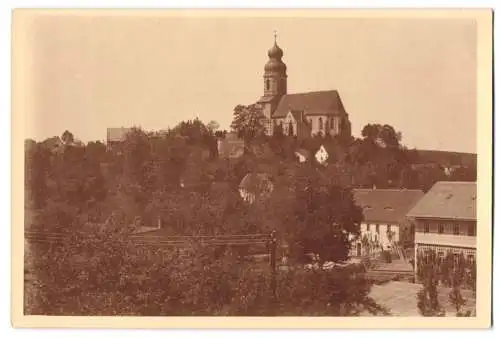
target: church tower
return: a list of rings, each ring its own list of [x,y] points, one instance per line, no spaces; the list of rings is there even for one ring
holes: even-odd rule
[[[279,102],[282,97],[287,94],[287,69],[286,64],[282,61],[283,51],[277,44],[277,35],[275,31],[274,40],[274,44],[268,51],[268,55],[269,59],[264,67],[264,93],[258,103],[262,106],[264,115],[266,118],[266,134],[271,135],[273,130],[273,126],[271,117]]]
[[[276,36],[275,32],[275,38],[274,45],[269,49],[268,54],[269,59],[264,68],[264,97],[284,96],[287,92],[287,76],[286,72],[287,68],[285,63],[282,60],[283,54],[283,50],[277,45]]]

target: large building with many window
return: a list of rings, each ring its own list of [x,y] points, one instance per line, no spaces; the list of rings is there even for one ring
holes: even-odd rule
[[[287,65],[282,61],[283,51],[277,44],[275,35],[275,43],[268,52],[269,59],[264,68],[264,95],[256,102],[261,108],[265,119],[266,133],[271,136],[277,128],[282,128],[284,134],[301,138],[310,137],[314,135],[329,135],[333,136],[346,134],[351,135],[351,124],[339,94],[337,90],[330,90],[288,94],[287,81]]]
[[[449,251],[455,255],[463,254],[467,260],[475,260],[476,252],[476,229],[477,225],[476,210],[476,182],[437,182],[409,212],[407,217],[415,229],[415,264],[419,256],[434,251],[440,257],[445,257]]]

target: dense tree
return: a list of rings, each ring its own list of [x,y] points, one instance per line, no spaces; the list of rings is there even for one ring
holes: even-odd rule
[[[362,138],[358,139],[351,143],[346,158],[347,162],[357,167],[365,168],[366,174],[360,181],[361,186],[370,184],[382,188],[398,188],[405,187],[413,182],[414,178],[411,175],[411,169],[412,153],[403,147],[400,142],[402,137],[400,132],[396,132],[392,126],[376,124],[368,124],[362,130]]]
[[[212,145],[215,140],[212,130],[207,126],[203,122],[196,118],[196,119],[181,122],[171,130],[171,135],[178,136],[185,138],[189,145]]]
[[[360,208],[356,206],[349,188],[342,187],[327,178],[312,164],[304,166],[291,165],[283,167],[282,172],[274,178],[275,190],[271,197],[259,203],[252,205],[247,216],[265,232],[276,228],[279,234],[288,245],[293,259],[304,260],[307,254],[313,253],[319,255],[322,261],[341,261],[347,259],[350,246],[349,236],[359,236],[359,226],[362,220],[362,213]]]
[[[28,205],[32,205],[32,209],[38,209],[44,206],[48,196],[47,176],[50,170],[50,158],[51,154],[49,150],[48,150],[40,144],[34,143],[28,143],[31,145],[25,149],[25,180],[26,202]]]
[[[25,139],[25,143],[24,144],[25,148],[25,152],[27,152],[32,151],[37,144],[38,143],[34,140],[29,138],[27,139]]]
[[[71,145],[74,143],[75,139],[73,134],[67,130],[62,134],[61,138],[62,142],[66,145]]]
[[[236,132],[238,136],[243,138],[246,140],[251,140],[257,137],[263,136],[265,132],[265,128],[263,123],[264,117],[261,107],[255,104],[250,106],[237,105],[234,109],[233,116],[233,120],[231,125],[231,129]]]
[[[376,143],[383,147],[394,148],[399,148],[402,137],[400,132],[396,132],[394,128],[390,125],[372,124],[367,124],[362,130],[362,135],[364,139],[371,142]]]
[[[359,235],[359,227],[362,220],[362,213],[360,208],[355,205],[350,190],[339,186],[320,183],[322,181],[305,179],[297,182],[295,190],[295,200],[293,206],[297,235],[296,239],[306,251],[318,254],[322,261],[342,261],[347,259],[350,246],[349,235]]]
[[[468,165],[464,166],[460,166],[454,170],[452,172],[449,178],[449,180],[454,181],[476,181],[477,179],[477,165]]]
[[[207,125],[208,130],[213,133],[215,133],[220,127],[219,123],[213,120],[211,120]]]

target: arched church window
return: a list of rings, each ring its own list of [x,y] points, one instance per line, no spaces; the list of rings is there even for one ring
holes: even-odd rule
[[[290,120],[288,127],[288,134],[289,136],[293,136],[294,135],[294,131],[292,122]]]
[[[270,80],[268,79],[266,79],[266,90],[269,90],[270,88]]]
[[[329,120],[330,119],[326,119],[325,122],[325,130],[329,131],[328,130],[330,126],[329,121]]]
[[[323,130],[323,120],[320,116],[319,121],[319,130]]]

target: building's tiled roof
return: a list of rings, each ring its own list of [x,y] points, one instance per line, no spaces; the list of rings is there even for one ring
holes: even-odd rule
[[[408,213],[408,217],[413,218],[434,218],[447,219],[470,220],[476,220],[476,197],[477,193],[476,186],[476,182],[450,182],[442,181],[436,183],[427,193]]]
[[[419,190],[414,190],[382,189],[354,189],[353,192],[356,204],[362,208],[365,222],[376,222],[399,223],[403,222],[407,213],[425,194]]]
[[[276,97],[274,96],[265,96],[265,95],[261,97],[260,98],[257,102],[259,103],[257,104],[268,103],[276,100]]]
[[[344,115],[345,111],[340,96],[336,90],[329,91],[321,91],[302,93],[284,95],[281,99],[273,115],[274,117],[285,118],[289,111],[304,111],[304,115]]]
[[[125,141],[127,135],[131,130],[131,128],[127,128],[121,127],[119,128],[107,128],[107,142],[121,142]]]
[[[295,150],[295,153],[297,153],[305,157],[305,158],[309,158],[310,154],[311,153],[307,150],[302,148]]]

